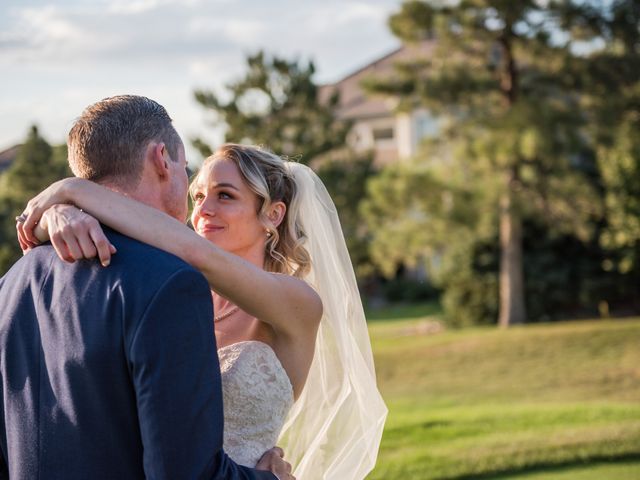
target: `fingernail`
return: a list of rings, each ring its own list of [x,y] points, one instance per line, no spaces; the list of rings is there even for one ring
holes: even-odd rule
[[[105,267],[109,266],[110,262],[110,260],[106,260],[102,262],[103,267]]]

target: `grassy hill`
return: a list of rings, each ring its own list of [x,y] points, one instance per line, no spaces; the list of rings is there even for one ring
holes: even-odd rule
[[[374,321],[370,326],[379,384],[390,411],[384,434],[377,466],[369,479],[504,479],[551,480],[640,479],[640,319],[535,324],[504,330],[484,328],[428,334],[433,317],[408,320]]]

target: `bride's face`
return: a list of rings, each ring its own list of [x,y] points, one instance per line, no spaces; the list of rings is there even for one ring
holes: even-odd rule
[[[197,176],[192,192],[194,207],[191,219],[196,232],[224,250],[238,255],[249,260],[254,259],[260,263],[264,251],[266,236],[265,228],[258,218],[258,212],[260,201],[256,194],[251,191],[234,162],[223,159],[216,159],[207,164]]]

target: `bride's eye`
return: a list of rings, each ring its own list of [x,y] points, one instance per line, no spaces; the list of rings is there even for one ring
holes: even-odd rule
[[[226,192],[222,191],[218,193],[218,195],[220,199],[232,199],[233,197],[233,196]]]
[[[194,201],[201,201],[203,198],[204,200],[204,194],[201,192],[195,192],[192,197]]]

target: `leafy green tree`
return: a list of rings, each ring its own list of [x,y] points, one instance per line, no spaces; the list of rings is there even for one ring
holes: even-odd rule
[[[415,217],[420,211],[424,217],[422,228],[440,231],[438,240],[425,239],[422,257],[429,256],[437,245],[446,265],[448,252],[460,251],[467,264],[473,260],[470,237],[484,243],[497,239],[499,255],[499,325],[505,326],[526,321],[523,233],[525,219],[532,218],[558,233],[575,235],[588,242],[593,233],[592,220],[600,215],[599,197],[587,172],[595,170],[589,140],[585,134],[586,119],[581,106],[582,94],[575,76],[585,71],[586,59],[577,53],[569,17],[584,18],[584,12],[565,9],[566,2],[483,0],[445,2],[409,0],[388,21],[393,33],[406,42],[432,38],[434,49],[430,59],[400,64],[394,77],[368,82],[370,91],[400,97],[400,108],[409,110],[419,105],[427,108],[442,120],[438,137],[427,143],[414,169],[426,169],[433,180],[446,193],[413,209],[401,210]],[[407,230],[398,232],[397,243],[404,246],[413,238],[423,238],[428,235],[407,223]],[[472,219],[465,227],[450,218],[457,210],[466,210]],[[466,192],[470,200],[463,205],[446,191]],[[465,248],[451,245],[460,238],[469,245]],[[428,190],[428,186],[416,186],[408,195],[415,195],[419,189]],[[407,247],[399,250],[402,261],[407,259]],[[375,237],[373,248],[378,248],[383,239]],[[383,223],[378,232],[395,226]]]
[[[487,212],[481,215],[476,208],[483,203],[482,191],[475,189],[465,181],[460,169],[451,169],[450,173],[441,173],[437,167],[429,165],[418,158],[413,162],[389,166],[368,182],[366,199],[362,202],[360,211],[372,233],[371,257],[386,277],[394,277],[400,265],[414,268],[426,263],[430,283],[443,290],[441,301],[450,324],[460,326],[481,323],[492,323],[497,313],[497,292],[496,258],[494,218]]]
[[[567,6],[566,24],[587,43],[599,42],[601,46],[589,56],[589,62],[582,75],[582,87],[585,93],[585,106],[592,118],[590,134],[597,142],[597,159],[605,200],[605,223],[600,239],[602,245],[609,254],[605,262],[605,268],[627,277],[627,284],[637,285],[640,280],[640,158],[640,55],[640,4],[633,0],[616,0],[609,3],[604,16],[594,5]],[[628,292],[637,298],[637,287]]]
[[[368,228],[361,220],[358,207],[362,200],[366,195],[366,182],[377,173],[371,153],[358,154],[346,148],[333,151],[320,157],[316,157],[313,167],[325,185],[337,209],[348,249],[358,278],[363,279],[373,275],[377,272],[370,259],[369,250],[370,233]]]
[[[204,108],[213,112],[217,123],[225,127],[225,141],[263,145],[279,154],[296,158],[307,164],[316,156],[343,145],[349,125],[336,119],[333,108],[337,102],[336,96],[327,104],[319,103],[318,88],[313,79],[315,68],[312,62],[306,63],[288,60],[275,56],[268,56],[262,51],[247,57],[247,71],[245,77],[228,84],[226,95],[216,95],[213,91],[199,90],[195,92],[195,98]],[[193,144],[205,157],[211,153],[211,147],[201,139],[194,139]],[[220,98],[230,96],[226,101]]]
[[[0,178],[0,272],[4,273],[21,255],[16,236],[15,227],[15,217],[20,214],[30,199],[51,183],[71,174],[67,162],[66,146],[52,147],[41,137],[36,126],[32,126],[25,142],[21,147],[15,160],[11,166]]]
[[[640,272],[640,140],[640,110],[637,118],[628,119],[616,129],[614,141],[612,145],[602,148],[599,157],[599,163],[605,189],[605,202],[607,214],[607,226],[603,231],[601,239],[603,246],[618,258],[615,262],[611,261],[606,265],[610,269],[615,268],[624,274],[634,272],[637,279]]]

